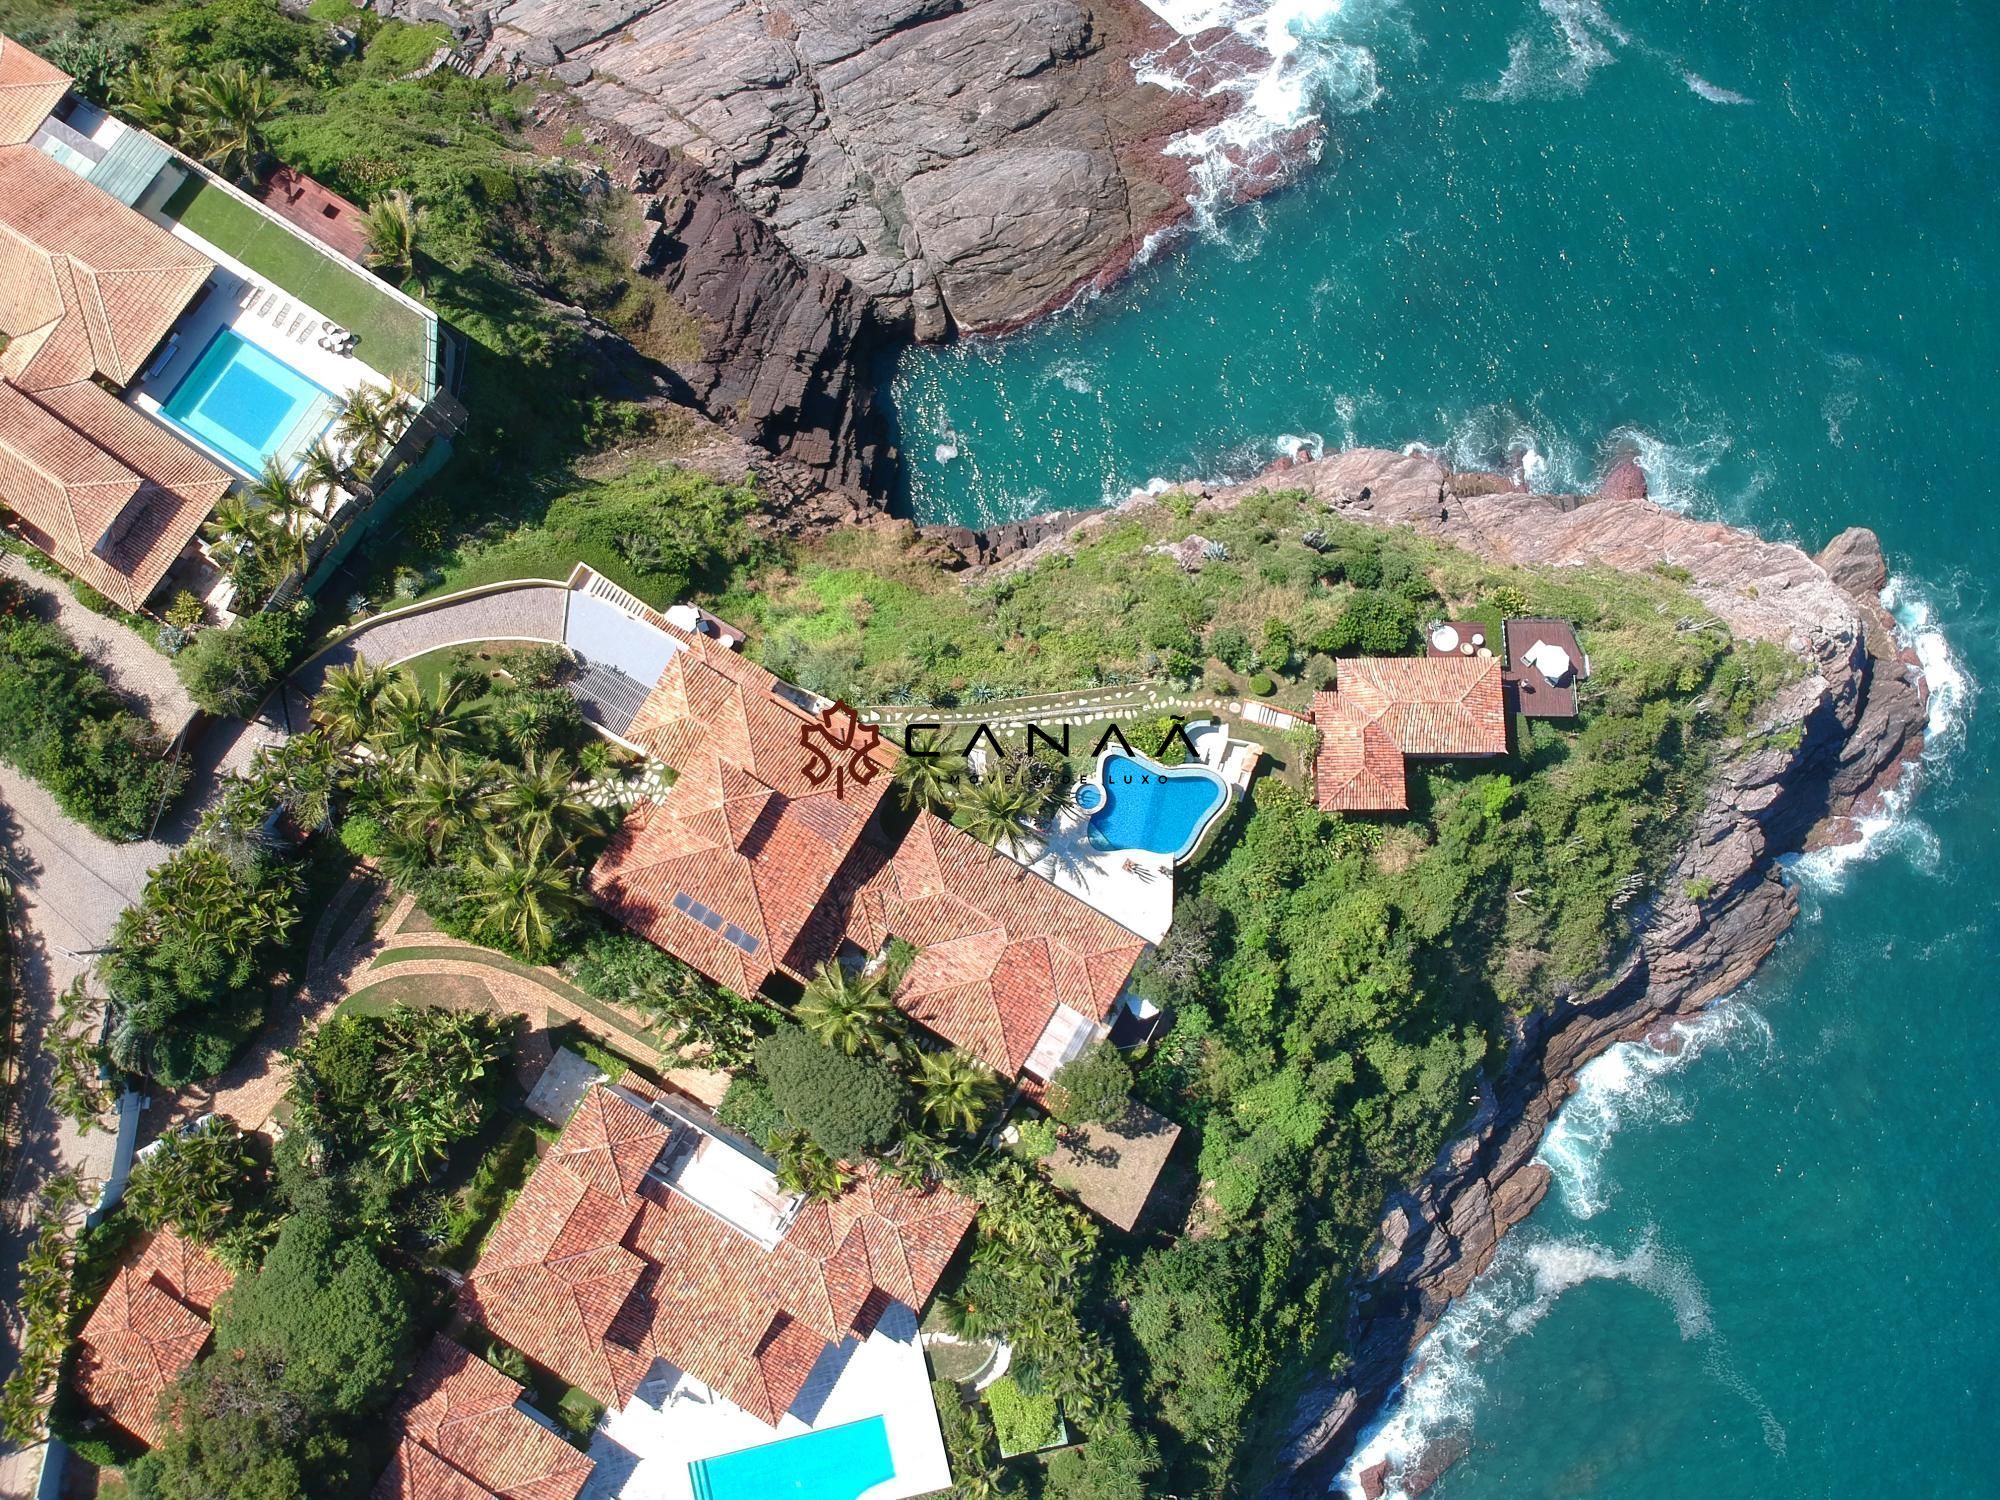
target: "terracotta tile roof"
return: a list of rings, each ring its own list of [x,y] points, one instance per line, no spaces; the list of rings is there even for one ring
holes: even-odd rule
[[[897,997],[898,1006],[928,1028],[1013,1079],[1061,1005],[1095,1021],[1109,1015],[1147,941],[1073,895],[994,851],[929,812],[922,812],[887,859],[850,867],[821,921],[845,921],[845,937],[867,952],[895,936],[919,949]]]
[[[1404,760],[1411,756],[1476,756],[1505,754],[1508,746],[1500,661],[1460,658],[1364,658],[1338,661],[1335,689],[1314,696],[1311,717],[1322,738],[1315,764],[1315,799],[1325,810],[1400,810],[1408,807]]]
[[[816,722],[813,712],[793,701],[798,692],[759,666],[705,637],[676,630],[656,614],[651,620],[681,643],[625,736],[677,769],[680,777],[662,802],[629,815],[592,871],[589,885],[600,903],[625,925],[738,993],[753,994],[775,970],[805,978],[819,956],[792,952],[816,907],[869,822],[889,784],[893,753],[883,744],[867,758],[877,773],[865,783],[849,777],[842,789],[812,783],[800,731]]]
[[[0,145],[17,145],[28,141],[70,88],[70,77],[10,37],[0,34]]]
[[[588,1094],[501,1223],[468,1281],[462,1302],[469,1318],[607,1404],[628,1403],[657,1358],[689,1373],[768,1424],[783,1416],[828,1345],[871,1330],[887,1296],[920,1310],[973,1220],[974,1204],[941,1187],[913,1191],[866,1171],[833,1203],[802,1205],[771,1250],[652,1177],[629,1188],[621,1174],[616,1199],[600,1194],[591,1182],[610,1180],[606,1142],[618,1142],[628,1163],[651,1142],[664,1149],[675,1129],[646,1108],[642,1089],[597,1087]]]
[[[217,1298],[232,1284],[233,1274],[202,1247],[185,1240],[169,1228],[152,1235],[135,1260],[120,1270],[89,1318],[79,1338],[76,1384],[79,1393],[132,1435],[152,1446],[159,1440],[158,1401],[165,1389],[198,1355],[210,1335],[209,1315]]]
[[[194,249],[30,145],[0,146],[0,330],[12,341],[0,355],[0,374],[27,391],[70,384],[98,375],[121,387],[132,379],[215,267]]]
[[[390,1415],[401,1431],[397,1452],[373,1489],[373,1500],[492,1500],[575,1500],[594,1468],[593,1461],[516,1405],[524,1388],[447,1337],[437,1336],[427,1348]]]
[[[66,568],[127,608],[143,605],[232,482],[229,473],[91,380],[28,394],[0,381],[0,502],[19,517],[34,541]]]

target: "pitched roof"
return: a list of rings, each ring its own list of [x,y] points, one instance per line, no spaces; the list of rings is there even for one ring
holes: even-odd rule
[[[1361,658],[1337,662],[1335,689],[1314,695],[1311,717],[1322,738],[1315,762],[1315,799],[1325,810],[1400,810],[1408,807],[1404,760],[1411,756],[1472,756],[1504,754],[1508,748],[1501,665],[1497,659],[1455,658]]]
[[[78,1391],[121,1427],[150,1446],[159,1440],[158,1402],[163,1391],[197,1356],[210,1335],[209,1315],[217,1298],[231,1285],[234,1275],[204,1248],[185,1240],[170,1228],[155,1232],[134,1261],[119,1270],[80,1334],[76,1381]]]
[[[575,1500],[594,1468],[594,1462],[518,1406],[522,1386],[441,1334],[425,1350],[390,1415],[401,1431],[396,1453],[372,1491],[375,1500]]]
[[[1013,1079],[1062,1005],[1096,1022],[1115,1006],[1146,939],[927,811],[919,813],[896,849],[871,867],[853,867],[828,907],[826,920],[844,920],[846,938],[871,953],[893,936],[919,949],[895,999],[911,1018]]]
[[[0,33],[0,146],[27,143],[69,89],[71,77],[15,40]]]
[[[0,330],[11,340],[0,356],[0,375],[29,391],[102,376],[118,386],[128,383],[215,268],[197,251],[30,145],[0,145]]]
[[[888,786],[894,752],[880,744],[861,758],[873,773],[868,780],[812,781],[813,753],[800,737],[819,722],[798,690],[709,638],[676,629],[655,615],[653,621],[687,647],[672,656],[625,736],[676,769],[679,777],[663,801],[629,815],[591,872],[590,887],[601,904],[640,935],[739,993],[752,994],[777,969],[803,978],[818,956],[792,952],[813,911],[867,825]]]
[[[553,1372],[609,1404],[627,1403],[657,1358],[686,1371],[761,1420],[776,1425],[829,1345],[870,1331],[886,1297],[921,1308],[975,1216],[974,1204],[939,1186],[916,1191],[865,1171],[833,1202],[802,1205],[771,1250],[641,1168],[634,1182],[631,1167],[649,1148],[665,1151],[677,1131],[701,1132],[649,1108],[644,1085],[592,1088],[495,1231],[462,1294],[467,1315]]]
[[[0,381],[0,502],[19,516],[38,544],[66,568],[129,609],[142,606],[233,481],[226,471],[90,380],[29,393]]]

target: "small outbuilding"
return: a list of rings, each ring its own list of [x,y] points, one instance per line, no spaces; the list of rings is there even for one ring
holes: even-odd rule
[[[1124,1118],[1114,1125],[1091,1124],[1068,1132],[1064,1140],[1041,1164],[1056,1185],[1073,1193],[1083,1205],[1111,1225],[1128,1232],[1134,1228],[1153,1194],[1182,1127],[1135,1100]]]

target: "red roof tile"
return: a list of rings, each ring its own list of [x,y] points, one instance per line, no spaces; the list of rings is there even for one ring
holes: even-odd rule
[[[0,145],[13,145],[28,142],[69,89],[70,77],[12,38],[0,34]]]
[[[1339,661],[1334,691],[1315,694],[1311,717],[1322,738],[1315,762],[1315,799],[1325,810],[1400,810],[1408,807],[1404,761],[1408,757],[1504,755],[1508,748],[1501,665],[1497,659],[1453,658],[1367,658]]]
[[[975,1205],[940,1186],[914,1191],[866,1171],[832,1204],[803,1204],[772,1250],[654,1178],[620,1190],[615,1207],[580,1176],[605,1177],[602,1141],[616,1137],[633,1153],[648,1138],[664,1148],[672,1133],[632,1090],[593,1088],[502,1221],[466,1285],[465,1312],[503,1340],[608,1404],[629,1401],[657,1357],[691,1374],[766,1423],[776,1424],[829,1344],[872,1330],[884,1294],[917,1309],[927,1300],[974,1217]],[[589,1305],[576,1294],[574,1267],[591,1267]],[[633,1117],[656,1122],[656,1135],[638,1129]],[[593,1274],[616,1264],[616,1275]]]
[[[98,375],[121,387],[131,380],[215,267],[185,243],[30,145],[0,146],[0,329],[11,341],[0,355],[0,374],[27,391],[70,384]]]
[[[594,1468],[593,1461],[517,1406],[522,1386],[441,1335],[428,1346],[390,1415],[401,1433],[398,1450],[373,1490],[373,1500],[492,1500],[575,1500]]]
[[[801,731],[817,722],[791,688],[754,663],[705,637],[675,630],[656,615],[655,622],[681,642],[626,736],[677,769],[678,780],[662,802],[629,815],[591,873],[590,885],[600,904],[637,933],[739,993],[752,994],[778,969],[804,978],[815,959],[792,952],[813,911],[862,833],[887,787],[894,752],[881,745],[866,758],[875,773],[866,783],[848,776],[842,788],[811,782]],[[676,896],[689,898],[715,917],[713,923],[675,903]]]
[[[871,953],[893,936],[919,950],[896,998],[900,1007],[926,1027],[1010,1077],[1017,1075],[1060,1005],[1095,1021],[1109,1015],[1147,941],[1069,893],[928,812],[920,812],[896,850],[870,869],[855,868],[827,908],[827,920],[845,920],[845,938]]]
[[[136,1259],[119,1271],[80,1333],[76,1379],[77,1391],[125,1430],[150,1445],[159,1441],[158,1403],[163,1391],[198,1355],[210,1335],[209,1315],[217,1298],[232,1284],[233,1274],[202,1247],[185,1240],[170,1228],[153,1234]]]

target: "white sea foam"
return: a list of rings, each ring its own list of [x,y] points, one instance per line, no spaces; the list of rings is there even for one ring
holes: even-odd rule
[[[1386,1459],[1390,1467],[1387,1500],[1405,1500],[1396,1478],[1439,1439],[1468,1431],[1485,1386],[1480,1370],[1513,1339],[1533,1329],[1567,1291],[1594,1280],[1623,1280],[1660,1298],[1684,1340],[1712,1337],[1712,1319],[1707,1295],[1688,1262],[1660,1245],[1650,1225],[1625,1253],[1589,1239],[1516,1234],[1504,1242],[1488,1272],[1445,1315],[1417,1352],[1392,1409],[1365,1437],[1333,1485],[1336,1495],[1360,1496],[1360,1474]]]
[[[1229,111],[1218,123],[1177,136],[1163,150],[1187,162],[1194,187],[1189,199],[1198,229],[1216,231],[1220,210],[1234,202],[1246,171],[1266,179],[1279,169],[1278,153],[1291,148],[1303,161],[1317,158],[1321,142],[1297,139],[1323,112],[1352,113],[1370,108],[1384,91],[1371,38],[1386,24],[1410,31],[1400,0],[1149,0],[1147,4],[1185,40],[1211,37],[1204,47],[1185,45],[1141,56],[1133,64],[1138,81],[1174,91],[1226,97]],[[1220,49],[1212,39],[1225,31],[1232,36]],[[1225,53],[1247,60],[1219,62]]]
[[[1849,842],[1782,860],[1789,877],[1816,891],[1836,891],[1843,888],[1847,874],[1856,865],[1892,851],[1904,855],[1917,869],[1935,872],[1941,865],[1941,846],[1934,831],[1908,811],[1917,783],[1939,775],[1964,745],[1966,720],[1977,686],[1951,648],[1927,594],[1904,577],[1893,576],[1881,598],[1896,623],[1898,638],[1914,652],[1928,690],[1925,746],[1919,764],[1883,797],[1879,809],[1856,822],[1856,837]]]
[[[1711,103],[1733,106],[1747,106],[1753,104],[1754,100],[1740,93],[1712,83],[1691,71],[1682,71],[1683,81],[1692,92]]]
[[[1048,376],[1074,394],[1092,394],[1095,389],[1091,367],[1083,361],[1063,358],[1049,367]]]
[[[1672,1080],[1690,1062],[1717,1043],[1739,1049],[1758,1039],[1769,1050],[1771,1034],[1761,1015],[1746,1004],[1715,1005],[1692,1019],[1672,1024],[1665,1048],[1638,1042],[1621,1043],[1588,1064],[1578,1075],[1576,1091],[1546,1132],[1536,1157],[1550,1172],[1565,1207],[1577,1220],[1589,1219],[1607,1207],[1616,1190],[1605,1179],[1606,1152],[1613,1136],[1627,1123],[1679,1123],[1686,1118],[1686,1107]]]
[[[1567,1291],[1592,1280],[1621,1280],[1654,1294],[1669,1310],[1681,1339],[1711,1341],[1709,1363],[1719,1379],[1759,1411],[1767,1442],[1784,1438],[1768,1408],[1741,1378],[1715,1335],[1709,1300],[1690,1263],[1662,1244],[1649,1224],[1628,1251],[1580,1235],[1548,1234],[1531,1224],[1504,1240],[1491,1266],[1451,1308],[1415,1353],[1392,1405],[1363,1439],[1332,1488],[1339,1495],[1358,1496],[1361,1473],[1386,1459],[1391,1467],[1388,1500],[1404,1500],[1393,1478],[1442,1438],[1469,1432],[1484,1386],[1482,1372],[1511,1340],[1535,1328]],[[1576,1219],[1591,1219],[1615,1196],[1603,1178],[1610,1141],[1622,1125],[1634,1122],[1679,1123],[1687,1112],[1672,1083],[1694,1060],[1712,1050],[1768,1055],[1774,1044],[1764,1017],[1747,1004],[1730,1000],[1672,1027],[1665,1047],[1632,1042],[1614,1047],[1581,1070],[1576,1091],[1551,1125],[1536,1158],[1551,1170],[1563,1205]]]
[[[1732,448],[1732,440],[1726,433],[1716,432],[1675,441],[1631,424],[1614,429],[1604,441],[1609,454],[1629,453],[1647,479],[1649,498],[1670,509],[1685,512],[1708,493],[1703,481]]]
[[[1631,44],[1632,36],[1610,17],[1598,0],[1540,0],[1540,9],[1551,24],[1554,34],[1523,32],[1510,39],[1507,65],[1498,80],[1490,86],[1468,90],[1469,97],[1495,102],[1581,93],[1597,70],[1617,60],[1616,48]]]
[[[936,459],[940,464],[952,462],[960,455],[960,450],[955,441],[946,440],[935,445],[934,453]]]

